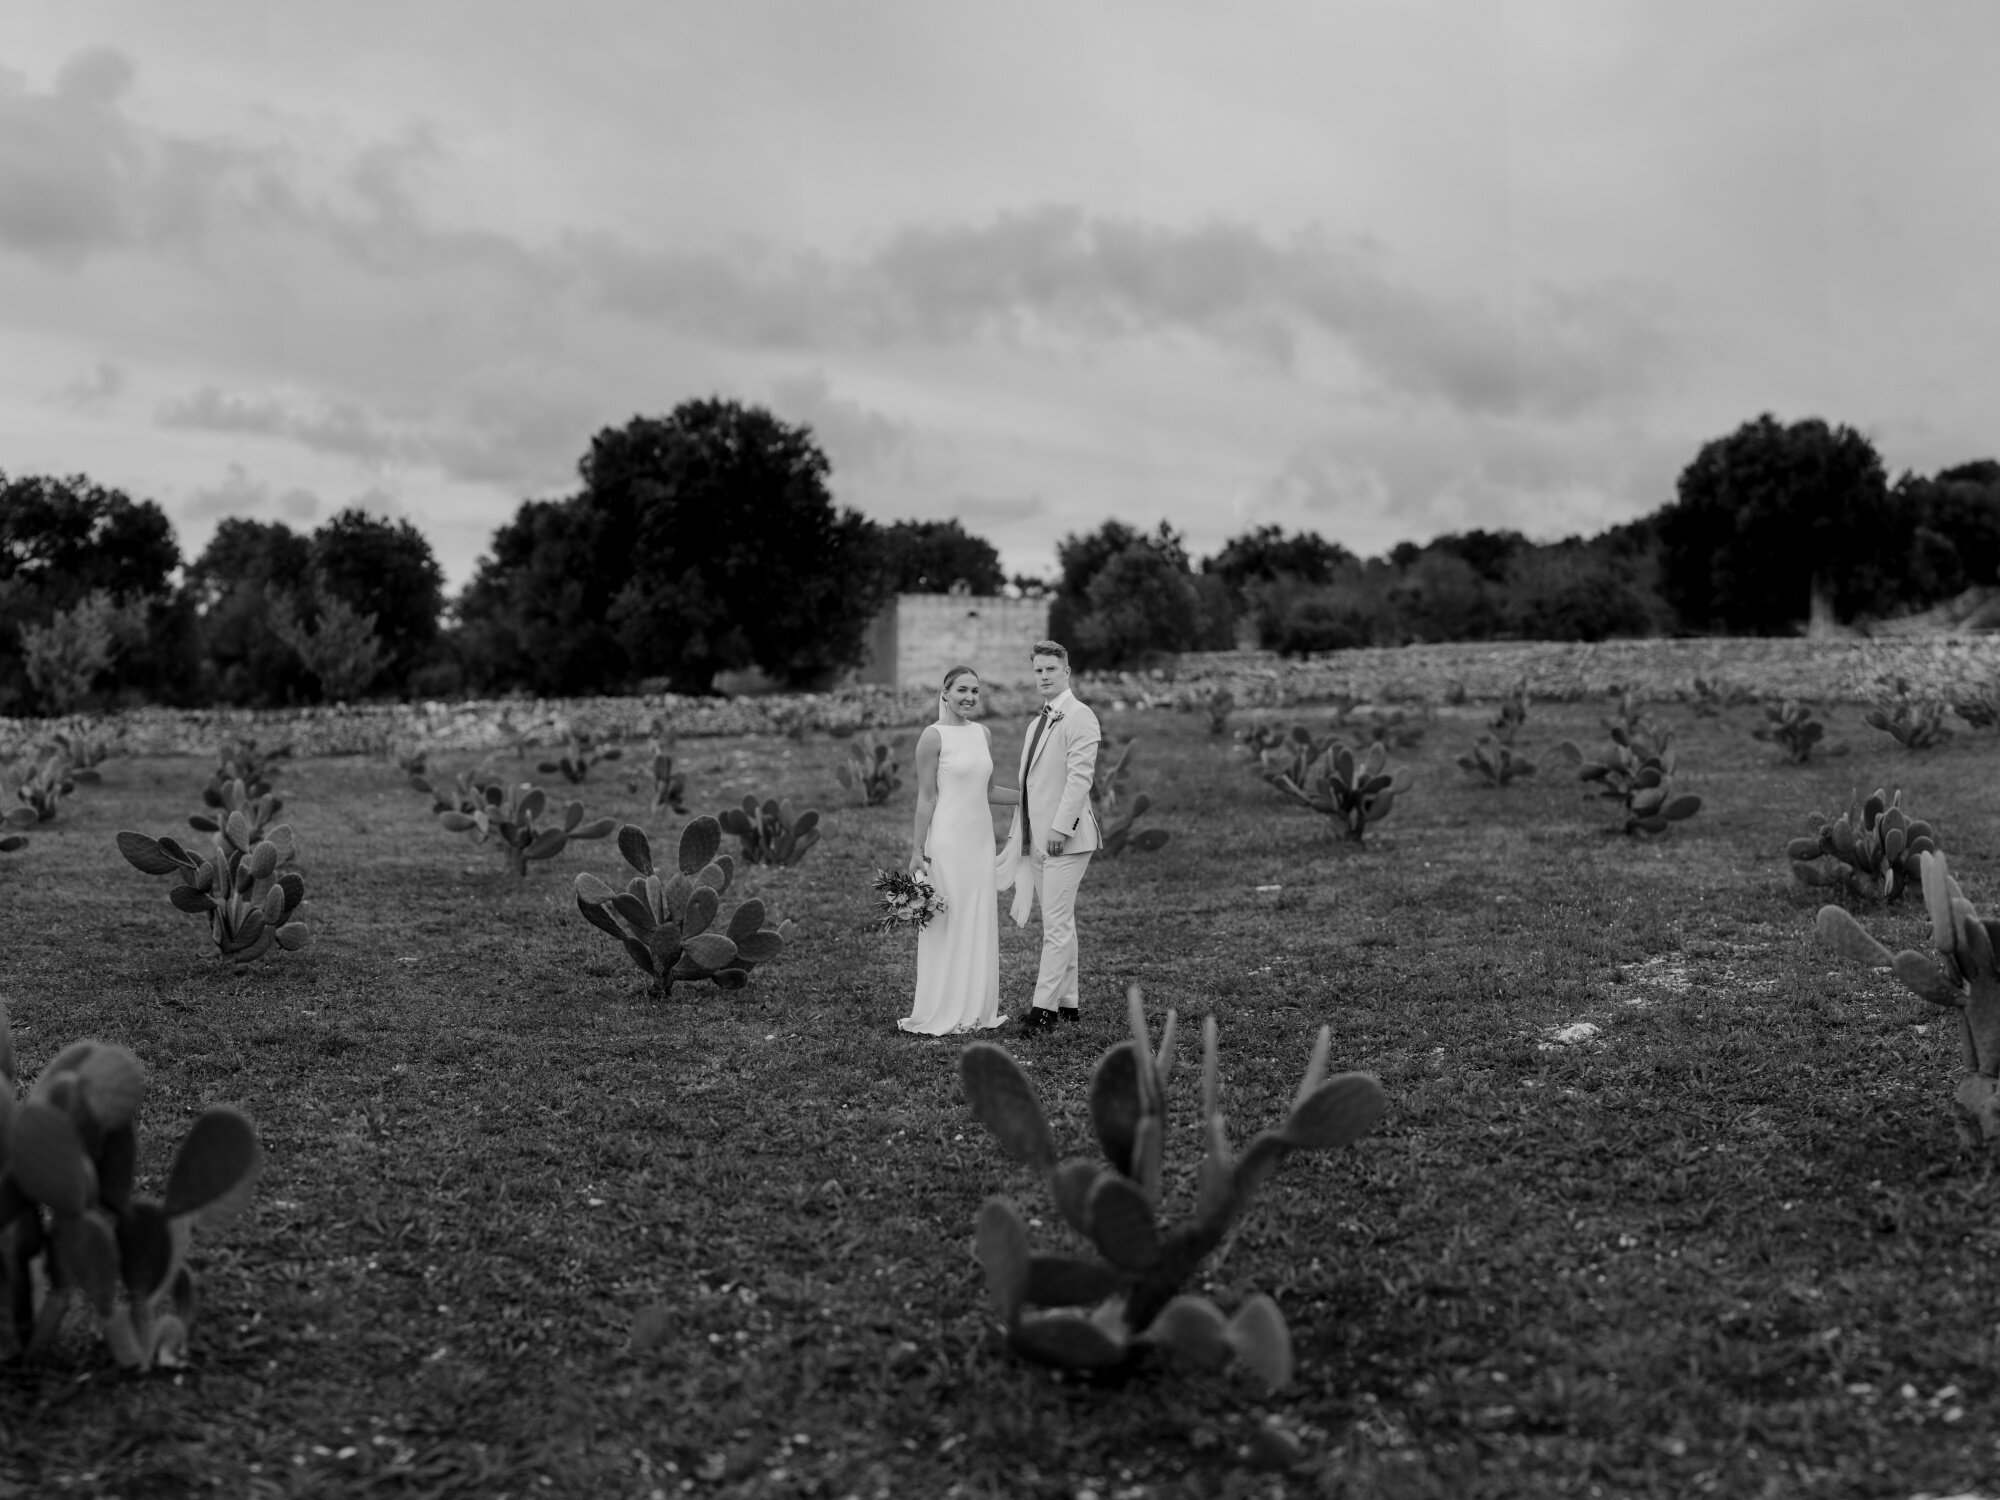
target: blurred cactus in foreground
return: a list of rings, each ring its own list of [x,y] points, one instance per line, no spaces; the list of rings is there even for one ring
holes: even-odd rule
[[[907,749],[907,740],[900,737],[892,741],[883,741],[865,735],[849,743],[846,757],[836,763],[834,770],[836,779],[844,789],[860,792],[863,806],[881,805],[901,786],[899,756]]]
[[[1836,887],[1866,899],[1886,899],[1900,894],[1921,881],[1921,856],[1938,848],[1931,824],[1913,819],[1899,806],[1900,790],[1886,794],[1879,788],[1864,801],[1857,799],[1838,819],[1830,820],[1818,812],[1808,816],[1814,835],[1793,840],[1787,850],[1794,876],[1806,887]],[[1834,862],[1824,869],[1817,861],[1825,858]]]
[[[473,834],[476,843],[492,842],[515,874],[525,878],[530,863],[555,858],[571,841],[603,838],[611,833],[616,822],[607,816],[585,823],[583,802],[572,800],[564,806],[559,819],[544,827],[539,821],[549,807],[546,792],[530,783],[519,783],[510,791],[496,783],[477,786],[470,810],[455,806],[438,812],[439,821],[447,831]]]
[[[809,809],[794,816],[789,800],[767,799],[760,805],[754,796],[746,794],[740,807],[726,809],[718,816],[719,828],[739,838],[741,856],[746,863],[783,867],[798,862],[820,838],[818,810]]]
[[[241,965],[262,958],[274,945],[290,951],[303,948],[311,936],[306,923],[304,878],[297,871],[284,869],[297,856],[291,828],[280,823],[253,842],[244,813],[233,811],[216,837],[213,857],[199,857],[169,837],[154,838],[126,830],[116,834],[117,847],[130,864],[147,874],[176,876],[168,898],[178,910],[208,918],[210,936],[221,955]]]
[[[1889,970],[1920,999],[1958,1011],[1963,1068],[1955,1094],[1959,1135],[1967,1150],[2000,1147],[2000,959],[2000,918],[1978,916],[1949,871],[1942,852],[1921,854],[1921,879],[1936,957],[1908,949],[1893,954],[1870,936],[1844,907],[1822,906],[1816,919],[1819,939],[1846,958]]]
[[[1536,775],[1537,766],[1525,757],[1515,754],[1510,745],[1492,736],[1481,736],[1469,753],[1458,757],[1456,762],[1462,770],[1481,776],[1487,785],[1504,787],[1515,779]]]
[[[1358,756],[1348,747],[1337,743],[1311,763],[1298,781],[1296,766],[1265,778],[1281,792],[1319,814],[1337,819],[1349,838],[1361,842],[1369,826],[1390,815],[1398,795],[1408,789],[1414,778],[1406,767],[1391,773],[1386,768],[1387,751],[1379,740]]]
[[[665,879],[658,873],[646,834],[634,824],[618,829],[617,847],[636,875],[621,892],[590,873],[577,876],[574,887],[578,909],[588,921],[620,940],[633,962],[654,981],[656,992],[665,999],[676,982],[710,980],[722,989],[740,989],[748,983],[755,966],[778,958],[795,929],[791,922],[765,927],[765,905],[755,898],[742,903],[718,932],[719,903],[733,879],[734,861],[718,852],[722,831],[717,819],[704,816],[691,821],[682,831],[677,854],[678,872]]]
[[[1060,1215],[1104,1257],[1101,1261],[1032,1252],[1021,1213],[1005,1198],[988,1198],[979,1215],[974,1247],[1010,1346],[1029,1358],[1070,1370],[1096,1372],[1122,1365],[1143,1347],[1161,1347],[1206,1370],[1237,1361],[1275,1389],[1288,1384],[1294,1371],[1290,1336],[1282,1315],[1269,1296],[1251,1296],[1229,1317],[1206,1298],[1179,1290],[1241,1226],[1261,1185],[1293,1150],[1331,1150],[1367,1135],[1388,1105],[1377,1079],[1357,1073],[1326,1077],[1331,1033],[1322,1026],[1292,1107],[1282,1125],[1253,1137],[1240,1158],[1234,1154],[1220,1107],[1215,1021],[1204,1020],[1201,1121],[1208,1151],[1199,1168],[1192,1217],[1170,1227],[1160,1222],[1170,1080],[1175,1056],[1176,1014],[1168,1011],[1156,1052],[1151,1044],[1141,991],[1127,991],[1132,1037],[1103,1054],[1089,1088],[1089,1109],[1106,1164],[1079,1157],[1059,1159],[1053,1134],[1029,1080],[1003,1047],[976,1041],[961,1053],[960,1075],[967,1102],[1007,1155],[1043,1174]]]
[[[98,1320],[111,1355],[120,1367],[139,1370],[184,1364],[195,1289],[187,1260],[193,1226],[226,1223],[246,1204],[262,1165],[261,1147],[249,1122],[232,1108],[210,1107],[195,1120],[171,1163],[163,1201],[134,1196],[138,1117],[145,1086],[145,1068],[125,1047],[81,1040],[64,1049],[42,1070],[26,1100],[16,1103],[16,1067],[4,1004],[0,1006],[0,1254],[0,1283],[4,1283],[13,1335],[31,1359],[51,1351],[70,1303],[80,1297]]]

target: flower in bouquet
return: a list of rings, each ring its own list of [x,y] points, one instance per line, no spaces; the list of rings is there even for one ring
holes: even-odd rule
[[[876,925],[879,930],[889,931],[904,927],[923,930],[935,916],[946,910],[946,903],[923,873],[912,874],[900,871],[878,870],[874,888],[877,893],[880,912]]]

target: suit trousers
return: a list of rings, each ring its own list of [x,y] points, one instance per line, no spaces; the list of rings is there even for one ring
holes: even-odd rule
[[[1033,1004],[1038,1009],[1078,1005],[1079,950],[1075,917],[1075,898],[1092,853],[1048,855],[1038,849],[1026,863],[1042,916],[1043,940],[1037,984]]]

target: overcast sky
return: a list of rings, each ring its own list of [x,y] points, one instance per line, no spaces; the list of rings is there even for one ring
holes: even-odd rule
[[[817,432],[840,500],[879,520],[955,517],[998,544],[1011,571],[1049,573],[1056,540],[1109,518],[1180,526],[1198,555],[1256,523],[1311,528],[1365,553],[1467,526],[1586,534],[1657,508],[1700,443],[1764,411],[1852,424],[1874,439],[1893,475],[2000,453],[2000,4],[1768,0],[1134,3],[569,0],[9,0],[0,10],[0,471],[83,473],[166,507],[190,556],[225,514],[315,524],[346,504],[410,518],[429,535],[455,587],[521,498],[566,493],[593,432],[707,394],[761,403]]]

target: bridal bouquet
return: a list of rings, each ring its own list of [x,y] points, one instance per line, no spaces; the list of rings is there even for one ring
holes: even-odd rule
[[[932,918],[946,910],[946,904],[930,883],[927,875],[879,869],[874,886],[882,913],[876,922],[877,929],[885,932],[907,927],[920,931],[927,927]]]

